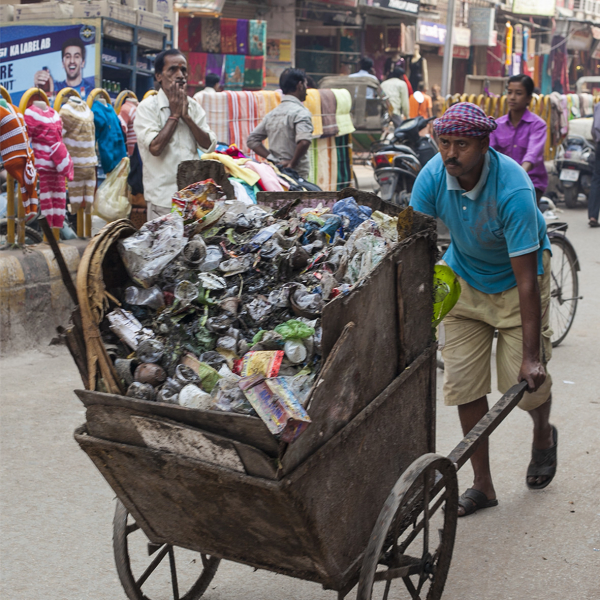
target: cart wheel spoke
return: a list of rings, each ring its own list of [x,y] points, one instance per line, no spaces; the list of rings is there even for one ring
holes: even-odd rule
[[[150,576],[152,574],[169,551],[169,546],[165,544],[158,553],[144,572],[140,578],[136,581],[136,585],[141,588]]]
[[[168,550],[172,585],[174,600],[179,600],[179,593],[177,577],[177,573],[175,559],[174,551],[172,546],[169,546]]]
[[[195,554],[190,551],[178,548],[168,543],[157,544],[146,538],[144,531],[132,518],[122,503],[118,500],[115,513],[113,542],[117,571],[128,600],[157,600],[172,592],[174,600],[199,600],[204,594],[215,575],[220,562],[220,558],[203,554]],[[167,554],[169,558],[169,568],[158,568]],[[182,561],[183,553],[193,554]],[[148,565],[149,556],[153,558]],[[177,570],[177,562],[179,566],[179,574]],[[137,575],[143,570],[141,577]]]
[[[402,579],[406,590],[398,598],[417,600],[440,600],[451,561],[458,512],[458,492],[455,466],[448,459],[434,454],[427,454],[416,460],[405,472],[395,485],[379,515],[363,560],[359,582],[357,600],[372,600],[376,597],[386,600],[390,593],[391,582],[395,579]],[[438,526],[441,522],[441,534],[439,542],[431,534]],[[443,512],[438,509],[445,508]]]

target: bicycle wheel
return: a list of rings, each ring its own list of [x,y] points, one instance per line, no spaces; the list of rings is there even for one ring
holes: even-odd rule
[[[43,239],[42,235],[34,229],[30,227],[26,226],[25,229],[25,245],[32,245],[42,243]],[[0,247],[8,243],[7,241],[8,225],[6,220],[0,220]],[[15,226],[15,242],[17,235]]]
[[[574,320],[579,297],[577,272],[578,268],[576,254],[570,242],[562,235],[549,236],[552,249],[551,276],[550,323],[553,331],[552,346],[556,347],[564,340],[570,329]]]

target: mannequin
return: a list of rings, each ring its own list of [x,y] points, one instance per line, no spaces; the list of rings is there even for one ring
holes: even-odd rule
[[[35,158],[35,165],[39,174],[40,188],[40,205],[42,214],[46,216],[49,226],[56,229],[61,229],[64,221],[66,204],[66,191],[65,178],[73,180],[73,162],[65,145],[62,138],[62,122],[58,113],[44,102],[35,101],[25,111],[25,120]]]
[[[71,96],[61,108],[59,113],[63,124],[64,143],[73,158],[74,166],[74,178],[68,185],[69,197],[72,212],[76,213],[81,207],[85,207],[85,212],[91,215],[96,185],[96,174],[97,158],[95,148],[95,130],[93,113],[86,103],[76,96]]]
[[[119,115],[120,120],[122,120],[125,126],[127,154],[131,157],[134,151],[135,145],[137,142],[137,137],[133,128],[137,107],[139,103],[136,98],[127,98],[121,108]]]
[[[0,140],[0,156],[7,172],[19,183],[20,197],[24,209],[26,222],[34,218],[37,214],[37,207],[38,203],[36,186],[38,175],[34,165],[34,155],[31,149],[24,118],[15,106],[0,98],[0,120],[2,124]]]
[[[96,97],[91,109],[94,115],[95,133],[100,161],[102,168],[107,175],[112,171],[127,154],[125,143],[125,138],[120,121],[113,107],[102,96]]]
[[[411,85],[415,91],[419,89],[419,81],[424,81],[426,90],[428,87],[428,79],[427,60],[420,55],[420,46],[415,43],[414,52],[410,64],[410,76],[409,78]]]

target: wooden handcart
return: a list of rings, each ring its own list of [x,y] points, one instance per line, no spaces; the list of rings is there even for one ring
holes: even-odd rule
[[[402,586],[407,598],[440,599],[451,562],[457,518],[458,499],[456,471],[519,401],[525,389],[524,383],[511,389],[447,458],[435,453],[436,346],[431,328],[433,271],[436,249],[435,224],[420,216],[411,231],[348,296],[335,298],[322,312],[324,366],[310,393],[307,407],[313,423],[292,445],[278,444],[258,418],[143,401],[89,389],[76,391],[86,407],[87,422],[74,435],[118,497],[114,525],[114,551],[120,579],[129,600],[156,600],[147,587],[162,563],[170,578],[170,592],[175,600],[196,600],[205,593],[222,559],[322,584],[323,588],[336,590],[341,600],[357,587],[357,599],[388,598],[393,583]],[[191,578],[183,581],[175,556],[178,548],[197,553]],[[139,567],[140,556],[132,557],[132,537],[146,536],[147,566]],[[377,197],[362,194],[359,201],[384,209]],[[116,252],[106,252],[114,278]],[[346,189],[336,197],[360,193]]]

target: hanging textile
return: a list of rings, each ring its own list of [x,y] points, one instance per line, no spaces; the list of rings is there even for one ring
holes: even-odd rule
[[[207,58],[205,71],[205,75],[212,74],[217,75],[222,82],[224,75],[224,56],[221,54],[207,54]]]
[[[243,56],[230,54],[225,55],[224,78],[224,87],[228,90],[242,90],[244,79],[245,57]]]
[[[350,135],[346,135],[335,138],[337,154],[337,185],[336,189],[340,190],[353,185],[352,169],[351,160]]]
[[[260,121],[258,107],[255,94],[251,92],[240,92],[238,93],[227,93],[229,110],[229,134],[230,144],[234,144],[249,156],[253,154],[246,144],[249,134],[259,125]]]
[[[349,91],[345,89],[333,89],[332,91],[336,98],[336,121],[340,135],[345,135],[353,132],[355,129],[353,125],[350,113],[352,105],[352,98]]]
[[[236,25],[237,54],[241,54],[245,55],[248,54],[249,46],[248,48],[249,25],[249,21],[246,19],[238,19]]]
[[[189,20],[188,33],[189,47],[191,52],[202,52],[202,23],[200,19],[193,18]]]
[[[336,113],[337,103],[336,98],[332,90],[328,89],[319,89],[319,93],[321,97],[322,119],[323,137],[335,136],[338,135],[339,131],[336,119]]]
[[[245,56],[244,73],[244,78],[243,87],[246,89],[260,89],[263,87],[264,73],[264,56],[257,57]]]
[[[18,182],[21,193],[21,199],[27,221],[31,220],[37,213],[38,201],[36,187],[38,176],[34,163],[34,155],[30,147],[26,126],[24,119],[16,107],[1,100],[0,105],[0,157],[8,173]]]
[[[220,47],[221,35],[219,20],[211,18],[201,18],[201,43],[202,51],[208,53],[221,53]]]
[[[268,113],[275,108],[281,103],[281,92],[276,91],[261,90],[261,94],[264,96],[265,102],[265,107],[266,113]]]
[[[257,56],[264,55],[266,47],[266,22],[264,21],[250,20],[249,25],[249,45],[250,55]]]
[[[552,91],[552,83],[550,71],[549,66],[550,61],[550,57],[547,53],[543,57],[539,57],[542,59],[542,72],[541,93],[548,96]]]
[[[220,34],[221,52],[224,54],[235,54],[238,52],[237,37],[237,19],[221,18],[220,21]]]
[[[121,159],[127,156],[125,141],[118,118],[112,106],[106,105],[99,101],[94,101],[92,108],[94,118],[96,138],[102,168],[107,175],[121,162]]]
[[[337,188],[337,172],[338,168],[337,159],[337,151],[335,138],[321,138],[317,140],[317,149],[318,153],[317,166],[317,179],[316,184],[325,191],[335,191]]]
[[[313,137],[321,137],[323,134],[322,107],[321,106],[321,96],[318,89],[308,89],[305,104],[310,111],[312,116],[313,132]]]
[[[201,92],[197,95],[198,101],[205,111],[208,124],[211,130],[215,132],[218,142],[223,144],[229,147],[229,113],[227,92],[215,93],[210,94],[205,92]]]
[[[266,103],[265,96],[259,91],[254,91],[253,94],[255,98],[257,109],[257,118],[259,122],[265,117],[267,113],[266,108]]]
[[[189,17],[180,16],[178,24],[178,43],[179,49],[183,52],[187,52],[191,51],[189,40],[189,24],[191,20]]]
[[[196,86],[204,84],[205,79],[207,58],[208,56],[206,53],[190,52],[187,57],[188,63],[188,85]]]

